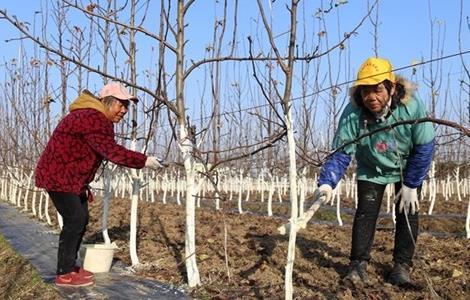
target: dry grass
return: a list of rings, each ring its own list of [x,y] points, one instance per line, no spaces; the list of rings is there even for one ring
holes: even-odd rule
[[[46,300],[62,299],[52,285],[44,283],[43,281],[35,269],[27,260],[15,253],[3,236],[0,234],[0,299],[42,299]]]

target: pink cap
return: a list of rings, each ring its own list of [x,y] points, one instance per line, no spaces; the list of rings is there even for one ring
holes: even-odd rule
[[[103,86],[103,87],[99,93],[99,98],[101,99],[105,97],[110,96],[114,97],[120,100],[131,100],[135,102],[138,102],[138,98],[136,96],[132,96],[123,85],[118,82],[111,82],[107,84]]]

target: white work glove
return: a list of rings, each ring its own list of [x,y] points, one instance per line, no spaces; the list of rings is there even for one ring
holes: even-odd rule
[[[415,213],[419,211],[419,203],[418,199],[417,188],[411,188],[403,184],[402,183],[401,192],[400,190],[401,195],[400,199],[399,212],[401,213],[405,210],[406,212],[410,212],[414,215]]]
[[[148,156],[144,166],[153,169],[157,169],[162,168],[167,166],[162,160],[158,158],[153,156]]]
[[[314,195],[314,201],[321,199],[322,203],[328,203],[331,199],[333,195],[333,190],[331,186],[327,184],[323,184],[315,190]]]

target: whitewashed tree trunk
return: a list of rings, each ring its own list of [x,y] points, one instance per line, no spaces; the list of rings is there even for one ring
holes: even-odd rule
[[[429,183],[430,187],[429,188],[429,201],[431,202],[428,211],[428,215],[431,215],[432,213],[436,198],[437,190],[437,184],[435,176],[435,163],[434,160],[431,164],[431,167],[429,173],[430,182]]]
[[[158,179],[158,177],[156,177],[155,176],[154,172],[152,172],[152,176],[149,176],[148,178],[149,182],[148,187],[148,191],[150,198],[150,202],[153,203],[155,202],[155,195],[157,187],[157,185],[156,183]],[[150,180],[155,177],[155,180]]]
[[[390,213],[391,200],[392,194],[391,192],[392,188],[392,184],[388,184],[386,187],[385,191],[386,193],[386,208],[387,206],[386,212],[389,213]]]
[[[445,184],[446,190],[446,195],[445,200],[448,201],[452,194],[452,187],[451,180],[451,176],[452,175],[448,174],[447,179]]]
[[[178,183],[180,179],[180,172],[178,171],[176,176],[176,180],[175,183],[172,184],[172,188],[170,190],[170,197],[173,197],[176,189],[176,192],[178,192]]]
[[[33,216],[37,216],[36,205],[36,200],[38,192],[37,188],[33,187],[33,189],[32,193],[33,193],[32,197],[32,201],[31,205]]]
[[[13,205],[17,205],[17,183],[16,185],[15,181],[13,177],[12,180],[10,182],[10,201]]]
[[[303,215],[304,214],[305,192],[305,185],[304,178],[303,176],[301,180],[298,181],[300,182],[299,187],[299,216]]]
[[[292,276],[294,267],[296,244],[296,237],[298,228],[296,224],[298,217],[298,194],[297,189],[298,183],[296,161],[296,146],[294,134],[294,120],[292,114],[292,102],[291,100],[292,82],[294,71],[294,65],[293,60],[295,48],[297,16],[297,8],[298,0],[292,0],[291,5],[289,9],[290,13],[290,32],[288,52],[288,60],[287,65],[281,65],[286,76],[285,88],[283,98],[283,103],[284,115],[287,133],[288,150],[289,160],[289,184],[291,208],[291,225],[289,232],[289,237],[287,258],[285,274],[285,299],[290,300],[293,298],[293,283]],[[273,41],[272,36],[270,41]]]
[[[428,210],[428,214],[431,215],[432,215],[433,209],[435,204],[437,193],[437,189],[438,185],[436,182],[435,178],[432,178],[430,182],[430,202],[431,202]]]
[[[138,207],[138,201],[140,185],[139,178],[137,177],[132,179],[132,185],[131,207],[130,224],[130,243],[129,248],[132,266],[134,267],[139,265],[139,261],[137,253],[137,241],[136,243],[137,235],[137,225],[138,213],[137,215]]]
[[[272,203],[274,192],[274,182],[271,182],[269,189],[268,196],[267,206],[267,210],[268,216],[272,216],[273,215],[272,208]]]
[[[460,180],[459,167],[458,165],[454,171],[454,175],[456,184],[456,190],[459,203],[460,202],[462,201],[460,187]]]
[[[289,152],[289,172],[291,209],[291,224],[295,224],[298,217],[297,186],[297,173],[296,168],[295,147],[295,143],[293,129],[293,123],[291,111],[289,106],[286,116],[287,135]],[[293,295],[293,287],[292,278],[295,256],[297,226],[291,226],[290,228],[288,248],[287,261],[285,273],[285,299],[292,299]]]
[[[239,214],[241,214],[243,213],[242,204],[242,195],[243,191],[242,186],[243,186],[242,171],[240,171],[240,178],[238,188],[238,210]]]
[[[220,210],[220,197],[219,192],[215,192],[215,208],[216,210]]]
[[[180,189],[181,185],[179,184],[177,184],[176,189],[176,200],[178,205],[181,205],[181,197],[182,191],[180,191]]]
[[[163,180],[164,180],[164,183],[162,187],[163,189],[162,203],[165,204],[166,204],[166,200],[168,188],[169,185],[167,181],[168,180],[167,175],[166,173],[165,176]]]
[[[468,181],[468,179],[467,178],[463,178],[462,183],[462,197],[465,198],[467,197]]]
[[[264,202],[265,184],[264,176],[264,172],[262,169],[261,173],[262,172],[259,178],[259,182],[258,180],[259,185],[260,201],[262,203]]]
[[[340,180],[335,190],[336,204],[336,213],[339,226],[343,226],[343,222],[341,217],[340,204],[340,193],[342,182],[341,180]]]
[[[264,203],[265,199],[264,200],[265,194],[265,189],[266,187],[264,182],[263,181],[260,193],[260,202],[263,203]]]
[[[198,189],[197,188],[195,189],[196,193],[196,207],[199,208],[200,208],[200,204],[201,198],[198,192],[197,193]]]
[[[28,184],[24,194],[23,201],[23,212],[27,212],[29,208],[29,203],[28,199],[30,192],[31,185],[29,181]]]
[[[44,217],[43,216],[42,208],[44,193],[44,191],[41,191],[40,193],[38,209],[39,219],[42,220],[43,220]]]
[[[112,178],[112,170],[108,163],[104,168],[103,175],[103,190],[104,190],[102,206],[102,233],[105,244],[111,244],[111,241],[109,237],[108,230],[108,219],[109,207],[109,203],[111,199],[112,191],[112,186],[111,182]]]
[[[187,130],[184,126],[180,126],[181,148],[186,174],[186,223],[185,246],[185,262],[188,279],[188,286],[193,287],[200,285],[200,277],[196,259],[195,223],[195,174],[194,163],[191,152],[193,146],[191,142],[188,138],[188,134]]]
[[[279,203],[282,203],[282,187],[278,176],[276,176],[276,181],[277,191],[278,199]]]
[[[47,224],[52,225],[51,219],[49,213],[49,195],[45,192],[43,192],[45,196],[45,215],[47,223]]]
[[[358,201],[358,193],[357,188],[356,173],[354,173],[352,177],[353,186],[352,187],[352,192],[355,205],[356,210],[357,209]]]
[[[19,186],[18,190],[17,203],[17,207],[21,207],[22,202],[21,202],[23,194],[23,187],[22,183],[18,182],[18,186]]]
[[[57,212],[57,218],[59,229],[62,230],[63,226],[63,219],[59,212],[57,210],[56,214]]]
[[[4,196],[4,179],[0,178],[0,200],[4,201],[6,200]],[[3,177],[3,173],[0,173],[0,177]]]
[[[137,237],[138,215],[138,210],[139,192],[142,186],[142,172],[135,169],[131,169],[131,182],[132,184],[131,201],[130,230],[130,241],[129,248],[132,266],[134,267],[139,265],[139,261],[137,253]],[[135,151],[137,146],[135,138],[131,143],[131,150]]]
[[[422,185],[421,194],[421,199],[424,199],[426,196],[428,192],[429,185],[427,180],[424,180]]]
[[[470,196],[469,199],[467,209],[466,223],[465,225],[466,231],[466,235],[467,239],[470,239]]]
[[[233,185],[231,184],[230,188],[229,201],[232,201],[233,199]]]
[[[24,209],[23,209],[26,213],[28,210],[28,202],[29,195],[31,190],[34,185],[33,183],[32,185],[32,177],[34,174],[34,172],[32,170],[29,176],[28,176],[26,192],[25,191],[24,202]]]

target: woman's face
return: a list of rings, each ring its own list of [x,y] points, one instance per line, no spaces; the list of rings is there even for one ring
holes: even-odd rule
[[[112,104],[108,107],[107,113],[106,115],[108,119],[114,123],[118,123],[124,116],[127,112],[128,111],[129,101],[127,100],[121,100],[115,99]]]
[[[389,93],[384,84],[382,83],[375,85],[362,85],[360,88],[361,95],[363,102],[364,106],[374,113],[380,113],[388,104],[390,97],[394,94],[395,90],[395,84],[393,84]]]

